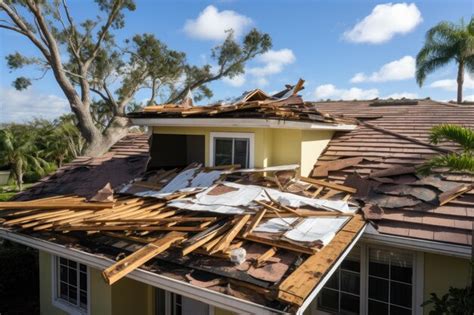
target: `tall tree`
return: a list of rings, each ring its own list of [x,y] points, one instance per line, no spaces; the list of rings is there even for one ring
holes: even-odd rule
[[[100,155],[118,140],[125,135],[130,123],[126,115],[127,107],[139,90],[146,89],[150,91],[149,104],[153,103],[159,94],[166,94],[168,102],[176,102],[183,98],[188,90],[192,90],[196,99],[213,96],[207,84],[224,77],[231,78],[244,72],[245,63],[249,60],[271,48],[271,37],[253,29],[243,39],[242,43],[237,43],[231,30],[223,43],[212,50],[212,56],[218,66],[213,67],[209,64],[198,66],[188,64],[184,53],[170,49],[163,43],[150,34],[136,35],[119,46],[114,39],[113,31],[123,28],[125,24],[125,11],[132,11],[136,8],[133,0],[95,0],[99,16],[77,23],[65,0],[0,0],[0,28],[20,34],[29,40],[39,53],[37,56],[25,56],[18,52],[7,56],[7,64],[12,69],[17,69],[27,66],[37,66],[44,73],[51,71],[54,77],[70,104],[70,108],[77,118],[79,130],[87,142],[86,154],[92,156]],[[111,113],[105,126],[100,127],[94,119],[93,111],[98,112],[105,110]],[[13,84],[18,89],[27,88],[31,83],[32,78],[18,77]],[[93,108],[93,95],[97,95],[102,101],[103,109]]]
[[[451,124],[442,124],[432,128],[430,136],[430,142],[436,145],[444,141],[448,141],[453,142],[459,145],[461,149],[460,151],[437,156],[433,158],[423,165],[419,170],[423,173],[429,173],[436,168],[447,168],[452,171],[461,171],[474,173],[474,130],[469,128]]]
[[[416,63],[416,79],[418,84],[422,87],[427,75],[431,73],[452,61],[457,62],[457,102],[462,104],[463,98],[464,71],[474,72],[474,18],[472,18],[467,26],[462,20],[458,25],[450,22],[441,22],[432,28],[426,33],[426,37],[424,45],[417,56]]]

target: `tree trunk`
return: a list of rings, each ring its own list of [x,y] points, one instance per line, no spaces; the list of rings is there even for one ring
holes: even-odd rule
[[[16,180],[17,187],[19,191],[22,191],[23,189],[23,163],[21,159],[19,159],[16,163],[14,167],[14,172]]]
[[[110,149],[116,142],[122,138],[127,135],[130,122],[128,118],[115,116],[105,130],[104,134],[100,134],[92,138],[92,141],[88,143],[84,155],[93,157],[102,155]]]
[[[458,66],[457,85],[457,103],[460,104],[462,103],[463,99],[463,93],[464,73],[464,62],[462,61],[460,61]]]

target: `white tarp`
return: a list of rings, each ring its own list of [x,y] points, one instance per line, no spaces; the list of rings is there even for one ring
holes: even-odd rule
[[[344,217],[311,217],[302,219],[296,226],[292,226],[298,218],[293,217],[289,218],[273,218],[261,224],[254,229],[255,232],[278,233],[285,232],[283,236],[290,241],[305,243],[313,243],[318,242],[324,245],[328,244],[350,217]]]
[[[243,185],[229,182],[225,182],[221,184],[234,189],[233,191],[227,192],[223,194],[215,195],[208,194],[215,188],[214,186],[196,195],[196,203],[207,205],[213,205],[215,204],[231,206],[247,206],[259,196],[262,192],[262,187],[251,185]]]
[[[213,212],[217,213],[228,214],[241,214],[245,212],[245,209],[237,207],[216,204],[214,205],[205,205],[196,203],[191,200],[179,199],[181,200],[174,200],[169,202],[168,205],[170,207],[174,207],[179,209],[195,211]]]

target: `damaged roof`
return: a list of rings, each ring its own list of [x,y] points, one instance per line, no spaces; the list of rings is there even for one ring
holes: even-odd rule
[[[367,204],[364,210],[367,219],[372,221],[380,233],[470,246],[472,242],[472,232],[474,217],[474,192],[472,188],[474,178],[472,174],[441,172],[425,177],[418,174],[415,168],[431,157],[459,149],[454,143],[446,142],[436,146],[429,143],[430,128],[438,124],[449,123],[474,128],[474,106],[447,104],[425,99],[427,100],[348,101],[313,103],[319,111],[336,117],[358,119],[359,127],[351,132],[337,132],[320,157],[312,173],[315,177],[346,184],[353,187],[361,188],[355,196]]]
[[[358,206],[348,202],[354,188],[297,176],[298,165],[241,170],[235,165],[213,168],[208,168],[193,164],[184,169],[145,171],[147,142],[145,136],[128,136],[112,148],[111,153],[101,158],[81,158],[67,165],[12,202],[0,203],[0,222],[2,229],[43,239],[118,261],[103,272],[104,277],[110,285],[140,266],[146,270],[199,287],[219,292],[283,312],[295,312],[310,295],[318,284],[362,233],[365,222],[358,212]]]

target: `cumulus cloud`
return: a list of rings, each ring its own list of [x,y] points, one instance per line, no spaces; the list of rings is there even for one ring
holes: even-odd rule
[[[223,80],[223,82],[231,86],[236,87],[241,87],[246,82],[246,78],[245,75],[241,74],[241,75],[234,76],[233,78],[224,77]]]
[[[263,54],[257,57],[257,61],[264,64],[263,66],[250,68],[248,70],[249,73],[255,76],[259,77],[263,77],[279,73],[283,70],[284,66],[295,62],[296,58],[292,50],[287,48],[279,50],[270,50]]]
[[[0,95],[3,95],[0,99],[0,122],[4,123],[9,122],[24,122],[36,117],[40,118],[51,119],[55,118],[65,113],[69,112],[69,104],[66,99],[52,94],[45,94],[39,93],[31,88],[23,91],[18,91],[13,88],[8,88],[0,87]]]
[[[404,98],[409,99],[417,99],[418,97],[419,96],[415,93],[407,92],[402,92],[398,93],[394,93],[387,96],[384,98],[400,99]]]
[[[444,80],[439,80],[432,82],[429,86],[429,87],[442,89],[448,91],[457,91],[457,83],[456,79],[442,79]],[[474,80],[468,72],[466,72],[465,71],[463,88],[466,89],[474,89]]]
[[[378,97],[379,93],[378,89],[362,89],[358,88],[342,89],[337,88],[334,84],[325,84],[317,87],[314,92],[314,96],[318,99],[331,99],[354,100],[373,99]]]
[[[379,70],[367,76],[365,73],[358,73],[349,81],[353,83],[370,82],[377,82],[396,81],[410,79],[414,77],[416,68],[416,63],[415,59],[411,56],[405,56],[400,59],[393,61],[383,65]]]
[[[208,40],[223,40],[227,36],[226,31],[232,29],[236,36],[240,36],[247,27],[253,23],[251,19],[234,11],[230,10],[219,11],[215,6],[209,5],[202,11],[196,19],[190,19],[186,21],[183,29],[188,36],[199,39]]]
[[[366,43],[377,44],[389,41],[394,35],[408,33],[423,21],[421,13],[414,3],[409,4],[407,3],[388,3],[375,6],[371,13],[358,23],[351,29],[346,31],[343,36],[346,40],[357,43]]]

